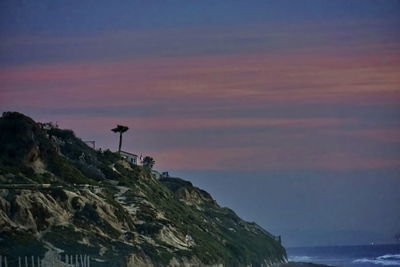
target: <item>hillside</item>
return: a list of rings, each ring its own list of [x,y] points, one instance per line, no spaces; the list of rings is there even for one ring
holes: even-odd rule
[[[43,258],[48,257],[51,253],[86,254],[91,256],[91,266],[269,266],[287,261],[284,248],[267,232],[256,224],[243,221],[231,209],[220,207],[208,193],[179,178],[156,179],[149,170],[126,162],[116,153],[91,149],[71,131],[37,123],[28,117],[16,112],[6,112],[0,119],[0,228],[0,255],[6,255],[12,262],[17,256],[34,255]],[[191,236],[193,241],[184,240],[187,234]]]

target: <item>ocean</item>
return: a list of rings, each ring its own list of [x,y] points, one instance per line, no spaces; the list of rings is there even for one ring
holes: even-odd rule
[[[366,267],[389,266],[400,266],[400,244],[391,244],[389,245],[378,245],[356,246],[341,246],[319,247],[310,247],[288,248],[286,250],[290,261],[305,262],[310,262],[334,266],[357,267]]]

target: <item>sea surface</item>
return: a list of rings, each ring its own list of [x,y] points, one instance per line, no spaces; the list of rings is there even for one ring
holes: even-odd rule
[[[378,245],[356,246],[341,246],[319,247],[310,247],[288,248],[286,250],[290,261],[303,262],[309,262],[335,266],[367,267],[390,266],[400,266],[400,244],[393,244],[389,245]]]

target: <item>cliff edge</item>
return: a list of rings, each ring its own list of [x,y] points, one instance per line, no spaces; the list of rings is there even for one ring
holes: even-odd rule
[[[92,149],[69,130],[63,130],[53,125],[37,123],[25,115],[15,112],[5,112],[0,119],[0,255],[7,256],[11,263],[19,256],[34,255],[43,259],[52,254],[86,254],[91,256],[91,266],[269,266],[286,262],[286,252],[273,236],[256,224],[243,221],[231,209],[220,207],[208,193],[179,178],[168,178],[156,179],[148,169],[128,163],[116,153]]]

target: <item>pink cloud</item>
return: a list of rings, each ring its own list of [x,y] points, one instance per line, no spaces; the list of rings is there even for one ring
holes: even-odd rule
[[[356,137],[361,138],[365,138],[382,142],[389,143],[400,143],[400,129],[395,128],[389,129],[366,129],[348,130],[344,129],[340,130],[338,129],[327,131],[323,131],[324,133],[329,135],[346,136]]]
[[[334,152],[329,151],[323,154],[307,154],[306,146],[296,152],[296,149],[259,151],[254,149],[254,147],[216,148],[196,148],[194,153],[193,148],[168,149],[161,151],[155,151],[151,153],[157,159],[158,168],[201,170],[221,170],[242,171],[283,169],[302,170],[363,170],[385,168],[396,168],[400,167],[400,160],[394,159],[387,159],[368,157],[362,157],[358,154],[347,151],[343,152]]]
[[[191,101],[198,103],[209,103],[228,100],[238,104],[285,103],[298,103],[357,101],[400,101],[400,56],[357,56],[353,57],[304,54],[280,56],[270,54],[250,55],[239,54],[235,55],[129,60],[120,62],[51,64],[0,69],[0,78],[3,89],[1,95],[3,101],[15,106],[32,107],[39,105],[43,107],[81,107],[134,105],[146,103],[155,104],[168,101],[175,103]],[[31,101],[40,94],[40,102]]]
[[[142,143],[141,148],[154,156],[161,167],[181,169],[252,169],[255,165],[259,169],[288,168],[295,169],[361,169],[398,167],[400,163],[396,159],[368,156],[359,151],[353,151],[342,144],[340,138],[344,136],[371,138],[381,141],[397,142],[397,131],[377,130],[344,130],[349,126],[356,125],[359,121],[329,117],[319,117],[303,118],[296,116],[277,117],[257,114],[246,117],[219,116],[218,112],[204,115],[204,110],[229,107],[238,111],[254,107],[286,107],[289,112],[294,105],[316,103],[348,105],[366,105],[377,104],[381,106],[400,103],[400,56],[391,50],[387,52],[384,45],[373,55],[332,55],[322,50],[315,52],[305,51],[280,55],[268,53],[159,58],[131,59],[113,62],[53,64],[42,64],[0,69],[0,104],[8,109],[30,108],[39,110],[44,108],[73,110],[98,108],[102,111],[101,115],[48,115],[36,119],[58,121],[62,127],[72,128],[85,139],[101,135],[103,146],[112,147],[115,137],[109,129],[116,124],[125,124],[133,128],[126,136],[126,148],[136,152],[137,146],[131,139]],[[169,146],[146,149],[144,140],[150,144],[166,142],[163,135],[164,128],[175,132],[189,141],[187,145],[178,141]],[[204,143],[193,141],[187,131],[205,132],[211,130],[233,130],[220,140],[201,139]],[[148,110],[159,109],[158,115],[132,115],[121,110],[120,114],[114,115],[121,106]],[[269,127],[280,130],[279,134],[253,133],[235,133],[236,129]],[[198,105],[197,113],[188,115],[186,109],[192,105]],[[219,142],[228,142],[229,146],[219,146]],[[114,113],[107,113],[107,108],[114,108]],[[317,128],[326,130],[315,133]]]
[[[62,127],[77,129],[77,134],[85,139],[93,139],[92,133],[100,134],[103,140],[97,140],[99,145],[114,149],[116,140],[115,136],[110,130],[117,122],[130,126],[131,130],[126,133],[124,139],[124,148],[135,153],[153,156],[157,162],[157,168],[162,169],[236,170],[301,169],[347,170],[362,169],[391,168],[399,167],[400,161],[389,156],[371,154],[367,141],[362,147],[349,145],[349,140],[344,140],[339,129],[355,122],[347,119],[264,119],[244,119],[240,118],[218,119],[207,119],[181,120],[175,117],[155,118],[139,118],[133,119],[125,117],[57,117]],[[366,135],[370,137],[385,137],[389,132],[381,131],[360,130],[350,131],[348,137],[355,138]],[[236,131],[237,127],[252,127],[255,126],[270,126],[275,129],[279,129],[279,134],[266,132],[251,131],[242,133]],[[205,129],[225,129],[232,126],[232,131],[228,131],[222,136],[207,135]],[[194,140],[191,133],[184,130],[190,130],[203,131],[205,135],[198,140]],[[304,127],[313,131],[302,131],[297,127]],[[164,144],[159,147],[153,147],[153,143]],[[330,131],[323,130],[327,127],[333,127]],[[395,132],[391,132],[388,136],[395,136]],[[167,139],[174,137],[171,144]],[[314,130],[320,126],[322,130]]]
[[[164,129],[186,130],[193,129],[207,129],[253,127],[293,127],[297,128],[301,127],[310,128],[332,126],[343,126],[352,124],[356,121],[353,119],[327,118],[322,117],[320,118],[244,118],[236,117],[220,118],[216,117],[212,118],[204,118],[198,117],[192,118],[188,118],[177,116],[136,117],[128,116],[106,116],[96,117],[74,116],[54,116],[50,115],[39,119],[45,121],[51,121],[56,119],[65,127],[81,128],[90,124],[90,128],[100,130],[106,125],[113,125],[117,123],[136,126],[142,130],[157,131]]]

